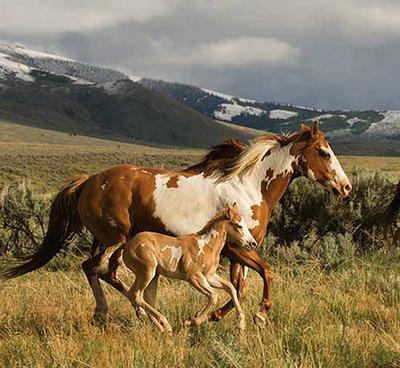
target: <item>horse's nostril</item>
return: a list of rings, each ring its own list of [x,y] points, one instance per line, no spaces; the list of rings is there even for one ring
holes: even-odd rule
[[[350,192],[352,188],[350,184],[346,184],[344,187],[344,189],[348,192]]]

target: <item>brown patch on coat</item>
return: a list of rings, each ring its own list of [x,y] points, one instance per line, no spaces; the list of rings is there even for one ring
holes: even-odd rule
[[[167,188],[178,188],[178,184],[179,176],[175,175],[173,176],[171,176],[166,185]]]

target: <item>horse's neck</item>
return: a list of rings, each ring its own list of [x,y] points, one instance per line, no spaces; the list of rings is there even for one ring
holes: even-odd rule
[[[220,253],[222,249],[225,242],[227,231],[227,220],[218,220],[211,224],[208,230],[201,235],[200,235],[204,242],[204,243],[208,245],[208,248],[211,253],[216,254]]]
[[[249,182],[260,190],[264,202],[267,207],[267,221],[272,210],[286,191],[290,183],[295,170],[294,169],[298,163],[299,157],[291,154],[292,143],[283,147],[279,146],[270,152],[270,154],[265,156],[263,160],[255,167],[249,178]]]

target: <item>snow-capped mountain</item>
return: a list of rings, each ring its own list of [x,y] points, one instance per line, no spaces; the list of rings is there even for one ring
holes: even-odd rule
[[[301,121],[311,122],[317,120],[323,129],[334,142],[358,143],[371,142],[371,139],[386,139],[385,145],[389,146],[398,145],[400,138],[400,111],[331,111],[314,108],[292,105],[286,105],[274,102],[261,102],[250,99],[234,96],[199,87],[183,84],[143,78],[118,71],[77,61],[61,56],[30,50],[20,46],[0,44],[0,96],[10,85],[4,82],[11,79],[26,84],[43,84],[43,80],[50,81],[67,82],[72,86],[80,86],[85,87],[93,94],[95,90],[113,98],[126,92],[127,84],[120,81],[129,81],[168,96],[212,119],[218,120],[256,129],[277,132],[289,132],[297,130]]]
[[[81,134],[129,142],[194,147],[207,147],[219,143],[225,138],[236,136],[246,140],[253,134],[221,124],[217,124],[211,119],[166,96],[148,89],[135,82],[138,78],[108,68],[104,68],[53,55],[30,50],[18,46],[0,45],[0,123],[4,120],[41,128],[63,131],[72,134]]]

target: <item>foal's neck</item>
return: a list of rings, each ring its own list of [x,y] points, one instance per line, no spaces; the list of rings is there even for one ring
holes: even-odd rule
[[[203,240],[204,244],[207,244],[210,252],[218,254],[220,253],[225,243],[227,232],[227,225],[228,221],[225,219],[223,214],[219,214],[213,219],[208,222],[196,235],[199,236]]]

